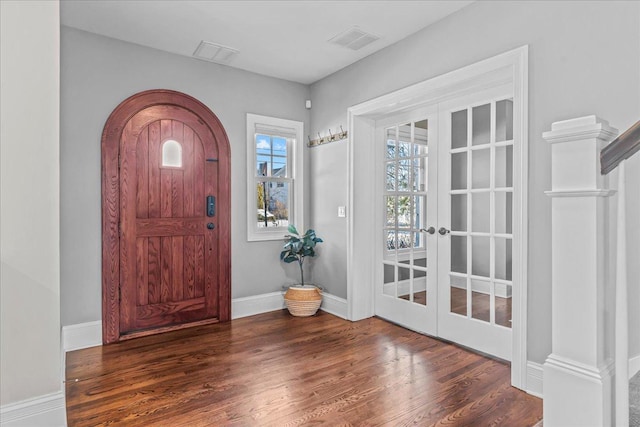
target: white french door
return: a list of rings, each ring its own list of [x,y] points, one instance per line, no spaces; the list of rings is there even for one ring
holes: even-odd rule
[[[375,311],[377,315],[414,330],[446,339],[511,361],[512,347],[511,322],[514,290],[513,275],[514,227],[514,195],[519,196],[513,173],[514,153],[512,85],[504,85],[442,102],[436,105],[376,121],[378,162],[382,169],[378,204],[381,212],[378,266],[376,281]]]
[[[433,142],[437,141],[437,109],[433,107],[415,110],[410,113],[387,118],[378,122],[376,158],[382,169],[383,179],[378,182],[381,188],[378,192],[378,206],[382,206],[377,227],[379,234],[377,277],[375,297],[376,314],[413,330],[432,335],[436,333],[437,258],[433,256],[438,248],[434,233],[435,228],[437,184],[437,152]]]

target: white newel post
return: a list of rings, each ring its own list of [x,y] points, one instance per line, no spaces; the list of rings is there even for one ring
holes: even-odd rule
[[[608,180],[600,174],[599,154],[602,147],[617,135],[618,131],[594,115],[552,123],[552,130],[543,134],[544,139],[552,145],[552,190],[547,193],[552,199],[552,352],[544,363],[544,427],[591,426],[612,426],[612,386],[613,364],[611,351],[606,347],[607,327],[611,326],[611,319],[605,319],[606,311],[604,294],[607,277],[607,251],[610,231],[607,221],[608,197],[614,193],[608,186]]]

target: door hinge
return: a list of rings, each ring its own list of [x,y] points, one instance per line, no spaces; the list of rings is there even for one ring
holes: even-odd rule
[[[121,299],[122,295],[121,288],[119,285],[118,290],[118,300],[120,304],[122,297]]]
[[[121,165],[121,156],[119,152],[118,157],[118,168],[120,171]]]

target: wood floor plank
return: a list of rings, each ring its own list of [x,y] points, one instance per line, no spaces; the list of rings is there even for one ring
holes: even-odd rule
[[[540,400],[510,386],[510,368],[508,364],[402,328],[377,318],[350,322],[322,312],[311,318],[293,318],[284,310],[231,321],[188,329],[67,353],[66,380],[68,426],[214,426],[223,425],[254,426],[345,425],[380,426],[384,425],[485,426],[532,426],[542,418],[542,404]]]

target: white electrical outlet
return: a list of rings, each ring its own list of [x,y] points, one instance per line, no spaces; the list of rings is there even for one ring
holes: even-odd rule
[[[346,207],[344,206],[338,206],[338,217],[342,217],[342,218],[346,217]]]

